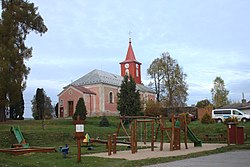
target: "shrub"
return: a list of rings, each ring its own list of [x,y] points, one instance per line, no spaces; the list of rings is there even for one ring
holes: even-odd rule
[[[205,124],[209,124],[214,123],[214,121],[211,116],[212,115],[210,115],[206,112],[203,116],[201,120],[201,123]]]
[[[103,127],[108,127],[109,126],[109,122],[106,116],[105,115],[101,117],[100,126]]]
[[[146,108],[144,112],[146,116],[152,116],[156,117],[154,116],[159,116],[161,112],[162,109],[161,104],[162,103],[156,102],[156,103],[153,101],[148,101],[146,105]]]
[[[228,117],[230,118],[226,118],[224,122],[225,124],[229,122],[238,122],[238,121],[237,117]]]

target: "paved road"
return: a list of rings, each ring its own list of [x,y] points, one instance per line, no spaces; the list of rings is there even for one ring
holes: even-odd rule
[[[229,152],[217,154],[195,158],[192,158],[183,160],[160,164],[147,166],[148,167],[249,167],[250,165],[250,151],[248,150],[246,151],[241,151]]]

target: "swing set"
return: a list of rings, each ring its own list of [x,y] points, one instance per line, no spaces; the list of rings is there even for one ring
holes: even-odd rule
[[[155,119],[159,119],[157,117],[141,116],[120,116],[120,122],[117,129],[116,133],[117,139],[122,139],[126,140],[127,138],[127,141],[131,147],[131,151],[132,153],[136,153],[137,152],[137,148],[138,136],[141,135],[141,142],[143,142],[145,146],[147,142],[148,131],[147,128],[147,123],[150,123],[151,127],[151,151],[154,151],[154,143],[155,139],[154,134],[154,129]],[[120,132],[120,129],[122,129],[126,136],[119,136]],[[129,125],[129,129],[127,130],[124,125],[126,123],[130,124]],[[141,125],[140,127],[141,127],[140,133],[138,133],[138,126]],[[130,134],[129,132],[130,130]]]

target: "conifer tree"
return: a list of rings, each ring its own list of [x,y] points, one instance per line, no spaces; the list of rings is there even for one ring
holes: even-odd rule
[[[15,97],[16,99],[15,98],[14,100],[10,98],[10,118],[15,120],[17,119],[22,120],[25,118],[23,117],[24,111],[24,103],[23,94],[21,90],[18,95],[18,90],[16,95],[15,93],[14,99]]]
[[[140,115],[141,110],[141,106],[139,90],[136,90],[136,84],[132,76],[130,75],[129,79],[127,75],[125,77],[124,75],[124,80],[122,82],[121,86],[120,93],[118,93],[118,97],[117,110],[120,111],[120,115],[125,115],[129,116]]]
[[[48,119],[52,118],[52,114],[54,111],[54,107],[52,106],[50,97],[47,96],[45,91],[41,88],[38,88],[36,92],[36,94],[33,98],[31,102],[32,104],[32,115],[35,120],[41,120]]]
[[[77,116],[79,115],[81,120],[85,120],[87,115],[87,111],[84,100],[81,96],[81,99],[80,97],[77,103],[75,112],[73,116],[73,120],[77,120]]]
[[[0,86],[0,122],[5,120],[5,110],[8,106],[16,104],[22,100],[22,95],[17,98],[11,95],[15,94],[19,95],[25,89],[26,85],[25,81],[30,70],[31,69],[25,66],[24,60],[28,60],[32,55],[32,48],[25,45],[25,41],[28,34],[32,31],[42,34],[47,31],[47,27],[44,25],[43,20],[39,13],[37,11],[38,8],[34,6],[34,3],[31,3],[27,0],[2,0],[2,11],[0,21]],[[14,113],[11,114],[14,115]]]

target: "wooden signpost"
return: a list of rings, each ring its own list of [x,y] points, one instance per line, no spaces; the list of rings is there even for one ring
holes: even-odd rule
[[[77,157],[77,162],[81,162],[81,143],[84,138],[84,120],[80,120],[80,118],[81,117],[77,116],[77,120],[74,121],[75,127],[75,137],[77,140],[77,146],[78,150],[77,148],[78,152]]]

